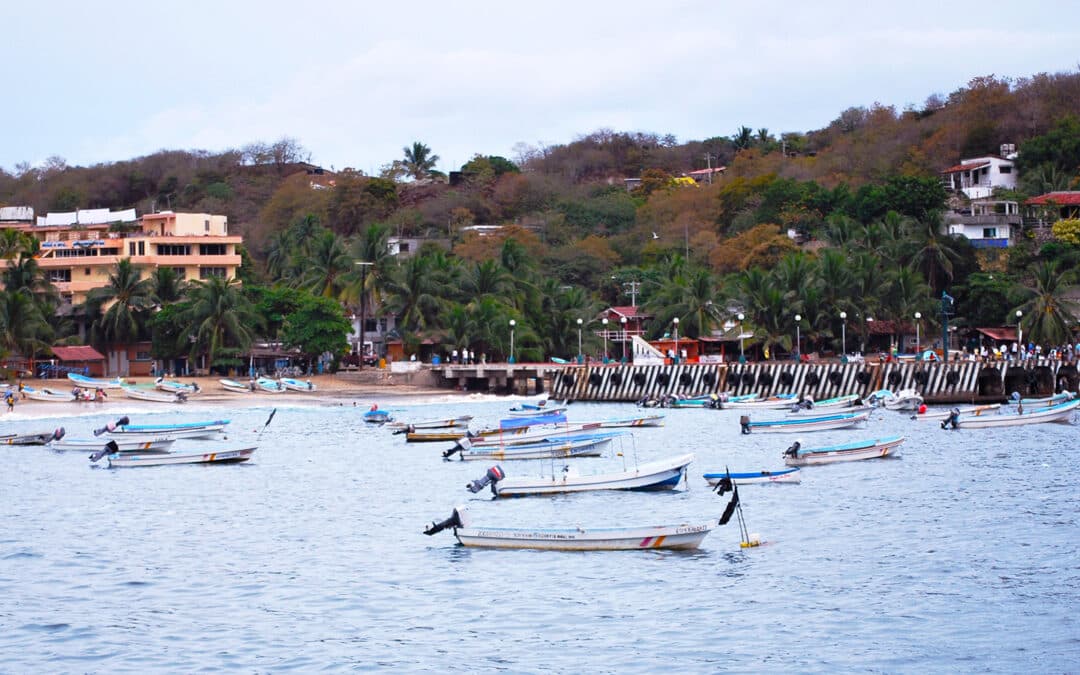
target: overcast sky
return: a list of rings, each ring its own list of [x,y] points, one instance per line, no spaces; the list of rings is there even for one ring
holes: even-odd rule
[[[514,144],[560,145],[600,128],[673,134],[681,141],[733,134],[741,124],[777,133],[822,128],[849,106],[922,104],[933,92],[946,95],[980,75],[1022,77],[1041,72],[1075,71],[1080,63],[1080,4],[1077,0],[967,3],[916,0],[901,2],[819,0],[815,2],[646,1],[352,2],[322,1],[24,2],[12,0],[0,6],[0,85],[5,90],[0,111],[0,167],[10,170],[23,161],[36,165],[55,154],[78,166],[127,159],[166,149],[221,150],[288,136],[300,141],[316,164],[373,172],[402,155],[402,147],[420,140],[441,157],[440,170],[456,169],[475,154],[514,156]]]

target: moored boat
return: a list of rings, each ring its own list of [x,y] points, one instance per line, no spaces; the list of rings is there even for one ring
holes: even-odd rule
[[[925,421],[928,420],[941,421],[952,415],[954,411],[958,411],[962,415],[979,416],[999,411],[1001,408],[1001,404],[986,404],[984,405],[977,405],[947,409],[928,410],[924,412],[920,412],[912,416],[912,419]]]
[[[894,453],[896,448],[904,442],[904,437],[897,436],[887,438],[858,441],[845,444],[815,448],[802,448],[801,443],[797,441],[783,453],[784,460],[787,465],[793,467],[870,459],[889,456]]]
[[[474,449],[467,438],[459,439],[454,447],[443,453],[444,459],[451,459],[454,454],[458,454],[462,460],[501,460],[554,459],[572,457],[593,457],[600,456],[604,448],[611,443],[613,436],[608,435],[568,440],[557,440],[510,446],[502,445]]]
[[[997,415],[968,416],[962,415],[951,416],[942,422],[942,428],[949,426],[962,429],[969,428],[986,428],[1016,426],[1052,422],[1069,423],[1080,404],[1080,400],[1072,400],[1054,405],[1036,407],[1032,409],[1024,409],[1015,413],[1004,413]]]
[[[367,411],[363,414],[363,418],[366,423],[376,424],[380,424],[380,425],[392,420],[392,417],[388,411],[372,408],[371,410]]]
[[[466,427],[473,418],[471,415],[456,416],[458,417],[433,419],[411,422],[405,422],[401,421],[388,424],[387,426],[396,429],[410,429],[414,430],[429,429],[440,429],[449,428]]]
[[[720,407],[724,409],[743,409],[747,410],[762,409],[780,409],[789,408],[794,404],[798,402],[798,398],[794,395],[778,395],[763,399],[755,399],[740,401],[735,401],[721,402]]]
[[[774,471],[768,471],[709,473],[702,474],[710,486],[715,486],[723,479],[728,476],[738,485],[773,483],[799,483],[801,479],[799,467],[790,467]]]
[[[878,390],[869,396],[868,401],[873,405],[879,405],[889,410],[900,411],[917,411],[924,401],[923,397],[914,389],[909,388],[893,392],[887,389]]]
[[[459,430],[447,431],[443,430],[406,432],[406,442],[439,442],[456,441],[467,436],[469,432],[465,429],[457,429]]]
[[[197,383],[186,384],[173,380],[167,380],[160,376],[155,382],[155,388],[161,391],[169,393],[183,393],[189,396],[199,393],[201,389]]]
[[[573,467],[567,466],[559,473],[544,477],[506,477],[499,466],[490,468],[485,476],[468,484],[466,488],[475,494],[489,485],[493,494],[497,497],[539,495],[602,490],[657,490],[674,489],[683,478],[687,467],[696,458],[692,453],[648,463],[618,472],[580,475]]]
[[[60,427],[51,432],[46,432],[34,434],[11,435],[0,438],[0,444],[25,446],[34,445],[45,445],[51,441],[61,439],[65,434],[64,428]]]
[[[1072,391],[1063,391],[1048,397],[1032,398],[1022,398],[1015,391],[1006,403],[1010,406],[1016,407],[1021,406],[1028,409],[1039,407],[1045,407],[1062,403],[1072,400],[1075,396]]]
[[[132,438],[139,436],[165,436],[176,439],[183,438],[217,438],[224,430],[231,420],[216,420],[185,423],[163,424],[130,424],[130,419],[124,415],[116,421],[94,431],[95,436],[107,434],[113,437]]]
[[[144,439],[112,439],[109,443],[115,443],[119,452],[167,452],[175,442],[173,438],[160,437],[148,440]],[[46,444],[50,449],[61,451],[101,451],[104,442],[100,438],[82,439],[64,439],[54,440]]]
[[[750,421],[749,415],[744,415],[739,419],[743,434],[747,434],[753,431],[786,433],[828,430],[852,427],[869,419],[870,411],[860,412],[842,413],[809,417],[794,417],[785,419]]]
[[[567,407],[556,407],[554,408],[530,409],[509,409],[508,414],[515,417],[530,418],[541,418],[547,416],[552,416],[565,414]]]
[[[171,453],[139,454],[119,452],[111,452],[104,455],[110,467],[139,467],[186,464],[230,464],[248,461],[251,457],[256,447],[245,448],[204,453],[195,453],[183,454]]]

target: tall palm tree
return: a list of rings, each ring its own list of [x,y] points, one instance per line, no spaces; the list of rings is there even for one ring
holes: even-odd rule
[[[431,261],[427,256],[416,256],[406,260],[385,283],[386,310],[398,317],[398,325],[401,330],[413,332],[421,332],[439,327],[439,314],[443,307],[441,291],[445,290],[434,273]]]
[[[0,290],[0,353],[5,355],[15,352],[27,357],[32,357],[37,353],[47,350],[53,338],[53,332],[28,288]]]
[[[420,142],[414,142],[411,147],[404,147],[404,163],[407,173],[416,180],[430,176],[433,172],[435,166],[440,159],[438,155],[431,154],[431,148]]]
[[[349,281],[349,276],[353,271],[353,260],[349,254],[345,245],[335,232],[323,229],[311,242],[306,271],[300,284],[314,294],[329,298],[338,298],[343,296]]]
[[[913,230],[914,248],[909,261],[922,272],[932,290],[936,293],[942,291],[953,279],[954,263],[960,260],[961,256],[952,238],[941,232],[942,226],[941,214],[932,213],[926,221],[918,223]]]
[[[753,144],[754,140],[754,131],[750,128],[742,125],[737,131],[735,135],[732,136],[731,141],[736,151],[750,148]]]
[[[141,279],[141,271],[134,266],[128,258],[122,258],[110,274],[107,285],[92,290],[88,293],[86,302],[90,315],[99,315],[90,328],[95,343],[130,343],[143,336],[150,309],[154,304],[152,296],[153,287],[150,279]]]
[[[481,262],[476,263],[466,271],[466,275],[462,281],[462,289],[468,297],[480,297],[492,295],[510,300],[516,291],[513,275],[494,259],[488,259]]]
[[[722,322],[720,310],[720,288],[716,279],[708,269],[696,267],[688,267],[681,273],[666,281],[652,297],[647,305],[654,317],[654,333],[664,333],[676,316],[680,319],[680,333],[685,336],[694,338],[708,335],[714,327],[719,326]]]
[[[1023,286],[1030,298],[1016,309],[1023,310],[1022,328],[1031,341],[1040,344],[1060,344],[1070,341],[1070,323],[1075,323],[1080,311],[1076,303],[1066,298],[1067,291],[1071,290],[1068,282],[1070,277],[1069,272],[1061,272],[1059,261],[1049,261],[1034,268],[1032,282]]]
[[[151,294],[156,306],[161,307],[183,300],[186,283],[181,279],[173,268],[161,266],[156,268],[151,272],[150,279],[152,289]]]
[[[249,348],[260,322],[254,308],[242,291],[239,283],[235,278],[210,277],[206,280],[194,282],[189,293],[191,305],[187,308],[185,317],[191,330],[190,335],[180,337],[189,341],[191,358],[202,352],[206,354],[211,366],[222,356],[230,352],[243,352]]]

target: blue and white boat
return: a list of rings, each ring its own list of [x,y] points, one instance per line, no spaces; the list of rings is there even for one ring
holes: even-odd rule
[[[606,435],[564,440],[552,440],[520,445],[487,446],[474,449],[468,438],[461,438],[452,449],[443,452],[444,459],[451,459],[454,454],[460,454],[461,460],[497,460],[501,461],[519,459],[555,459],[573,457],[589,457],[600,456],[604,448],[611,443],[613,435]]]
[[[316,385],[309,380],[302,380],[291,378],[280,378],[279,382],[284,385],[287,389],[295,391],[310,392],[316,391]]]
[[[217,438],[223,433],[230,420],[216,420],[185,423],[163,424],[130,424],[128,417],[121,417],[117,422],[108,424],[104,427],[94,431],[94,436],[105,434],[115,438],[124,438],[149,435],[158,436],[165,436],[176,439],[183,438]]]
[[[901,436],[858,441],[845,444],[814,448],[803,448],[798,440],[782,454],[787,465],[795,467],[813,465],[878,458],[892,455],[905,439]]]
[[[121,378],[115,378],[107,380],[89,377],[75,373],[68,373],[67,378],[82,388],[98,389],[120,388],[124,385]]]
[[[366,423],[375,424],[383,424],[393,419],[391,414],[387,411],[374,408],[363,413],[363,418]]]
[[[168,380],[162,377],[155,379],[155,389],[169,393],[183,393],[189,396],[200,392],[202,390],[197,383],[185,384],[175,380]]]
[[[851,427],[864,422],[868,419],[871,411],[867,410],[862,412],[839,413],[828,415],[808,417],[797,417],[773,420],[751,421],[748,415],[744,415],[739,419],[743,434],[747,434],[753,431],[764,432],[794,433],[838,429]]]
[[[1050,422],[1069,423],[1080,405],[1080,400],[1072,400],[1054,405],[1037,405],[1028,409],[1026,405],[1022,412],[1010,413],[982,416],[969,416],[963,415],[947,418],[942,424],[942,429],[951,424],[960,429],[973,428],[984,428],[1018,426]]]
[[[801,479],[799,467],[791,467],[774,471],[732,472],[714,473],[707,473],[703,475],[710,486],[715,486],[723,479],[729,476],[738,485],[773,483],[799,483]]]
[[[288,388],[282,383],[280,381],[263,377],[261,377],[256,380],[256,385],[259,390],[269,393],[284,393]]]
[[[465,487],[475,494],[490,484],[492,493],[497,497],[541,495],[602,490],[622,490],[649,491],[674,489],[685,476],[686,468],[696,458],[692,453],[679,456],[642,465],[619,472],[581,475],[573,466],[566,466],[560,471],[550,476],[538,477],[506,477],[500,467],[491,467],[483,478],[473,481]]]

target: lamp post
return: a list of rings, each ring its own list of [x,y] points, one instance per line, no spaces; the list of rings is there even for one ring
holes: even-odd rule
[[[801,353],[801,344],[800,323],[802,318],[800,314],[796,314],[794,318],[796,323],[796,337],[795,356],[797,361]]]
[[[868,351],[870,337],[869,335],[874,319],[869,316],[866,317],[867,343],[866,348],[863,349],[864,353]]]
[[[919,354],[921,354],[921,343],[920,339],[921,335],[920,331],[921,329],[921,319],[922,317],[921,312],[916,311],[914,314],[914,317],[916,321],[916,355],[917,361],[919,358]]]
[[[847,314],[845,311],[841,311],[839,315],[842,321],[842,356],[846,356],[846,322]]]
[[[1015,314],[1017,322],[1018,335],[1018,339],[1017,341],[1020,353],[1024,353],[1024,347],[1022,337],[1022,325],[1021,320],[1024,313],[1020,310],[1016,310]]]
[[[607,328],[609,321],[606,317],[602,319],[603,347],[602,362],[606,364],[608,360],[607,353]]]
[[[583,319],[579,318],[576,321],[578,329],[578,355],[577,359],[578,363],[583,363],[584,360],[582,350],[582,329]]]
[[[674,317],[673,320],[674,328],[675,348],[675,352],[674,363],[678,364],[680,355],[679,348],[678,328],[680,321],[679,317]]]
[[[626,353],[627,331],[627,317],[623,316],[620,321],[622,328],[622,360],[625,364],[626,360]]]
[[[510,332],[510,352],[508,362],[512,364],[515,363],[514,352],[514,330],[517,322],[513,319],[509,320]]]
[[[743,313],[740,312],[737,316],[739,323],[739,335],[740,357],[740,362],[745,362],[744,350],[743,335],[743,322],[745,317]]]
[[[373,262],[357,261],[354,265],[360,267],[361,273],[360,304],[360,320],[359,331],[360,353],[360,361],[358,365],[358,370],[362,370],[364,366],[365,352],[366,345],[365,340],[366,308],[366,276],[368,267],[372,266]]]

